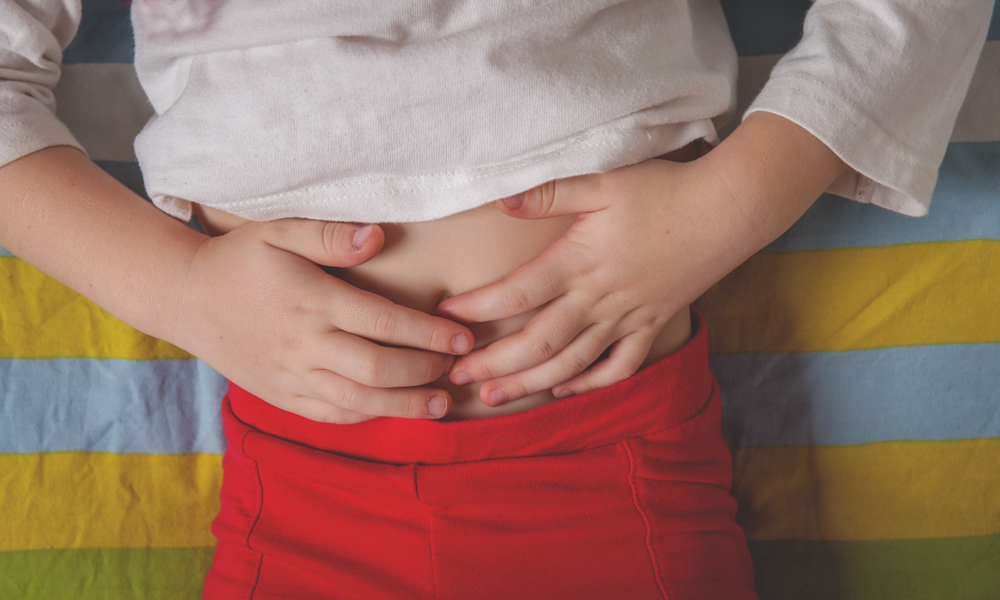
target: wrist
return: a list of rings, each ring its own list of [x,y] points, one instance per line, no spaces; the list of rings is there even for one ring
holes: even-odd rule
[[[0,218],[5,224],[0,230],[0,243],[26,262],[79,293],[124,322],[143,332],[173,342],[168,337],[179,301],[179,282],[183,281],[187,266],[204,236],[163,213],[116,181],[75,149],[68,147],[51,147],[21,158],[0,169]]]
[[[754,248],[749,253],[755,252],[784,233],[847,168],[846,164],[825,144],[802,127],[783,117],[767,112],[754,112],[715,149],[697,161],[705,171],[703,177],[715,186],[714,195],[725,199],[741,218],[732,223]]]

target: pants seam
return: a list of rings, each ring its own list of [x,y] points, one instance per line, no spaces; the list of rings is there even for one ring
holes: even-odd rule
[[[263,486],[257,461],[248,454],[246,450],[246,441],[251,432],[247,431],[243,436],[240,443],[240,448],[243,455],[253,463],[254,473],[258,487],[259,494],[257,511],[247,531],[245,542],[246,548],[252,552],[255,552],[250,544],[250,539],[262,514],[263,508]],[[257,561],[257,567],[253,583],[250,589],[249,599],[252,599],[259,583],[263,556],[261,554]]]
[[[620,443],[626,454],[629,465],[629,469],[627,477],[631,489],[633,502],[636,510],[641,517],[645,525],[646,533],[645,543],[658,587],[664,600],[669,600],[652,544],[652,528],[649,520],[645,512],[641,507],[638,496],[638,490],[634,480],[635,464],[634,458],[626,440]]]
[[[430,548],[430,552],[434,590],[434,597],[435,599],[439,598],[438,587],[438,571],[436,565],[434,534],[434,513],[432,508],[429,513],[429,524],[428,529]]]
[[[428,507],[428,534],[429,550],[431,562],[434,598],[439,598],[438,587],[438,572],[436,566],[436,562],[434,538],[434,509],[426,504],[421,497],[419,486],[419,480],[418,471],[420,467],[415,465],[413,469],[413,484],[416,499]]]

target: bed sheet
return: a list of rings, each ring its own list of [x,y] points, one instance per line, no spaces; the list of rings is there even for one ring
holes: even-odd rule
[[[929,217],[915,219],[826,195],[790,231],[710,290],[697,304],[709,320],[713,367],[723,389],[725,435],[734,452],[735,494],[754,559],[758,591],[762,599],[1000,599],[1000,19],[996,17],[946,156]],[[0,248],[0,598],[197,598],[215,544],[208,527],[218,504],[222,450],[219,404],[226,382],[206,365],[166,343],[141,335]],[[133,50],[127,3],[122,0],[84,0],[84,22],[68,52],[57,94],[60,114],[100,166],[142,194],[131,141],[151,113],[131,68]],[[723,2],[740,56],[739,104],[746,107],[780,54],[797,42],[808,0],[734,0]]]

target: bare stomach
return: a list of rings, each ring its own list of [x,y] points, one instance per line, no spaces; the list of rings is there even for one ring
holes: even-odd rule
[[[355,286],[381,295],[399,304],[429,313],[444,299],[500,280],[517,267],[538,255],[573,224],[575,216],[533,221],[521,220],[506,216],[491,203],[481,207],[434,221],[398,224],[381,224],[387,238],[383,250],[367,263],[353,268],[337,270],[336,275]],[[429,385],[447,390],[453,397],[453,407],[446,418],[452,420],[477,418],[521,412],[556,400],[549,389],[496,408],[481,403],[478,396],[479,382],[457,387],[445,377]],[[682,347],[691,335],[690,314],[686,308],[671,319],[654,342],[643,368]],[[533,313],[471,326],[478,348],[521,329]],[[195,213],[208,235],[221,235],[245,222],[242,218],[208,207],[195,205]]]

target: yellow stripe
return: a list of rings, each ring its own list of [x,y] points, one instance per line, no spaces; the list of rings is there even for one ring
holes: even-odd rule
[[[735,478],[733,492],[740,504],[740,522],[750,540],[822,540],[853,541],[978,536],[1000,533],[1000,439],[973,440],[921,442],[889,442],[856,446],[743,448],[734,453]]]
[[[0,358],[113,358],[137,360],[190,359],[191,355],[167,343],[143,334],[123,323],[78,294],[18,259],[11,257],[0,257]]]
[[[1000,242],[977,240],[880,247],[758,254],[704,295],[697,303],[710,323],[712,352],[724,353],[839,351],[928,344],[1000,342],[1000,311],[994,310],[1000,291]],[[2,257],[0,265],[0,358],[58,358],[189,359],[190,355],[166,343],[137,332],[72,291],[14,257]]]
[[[1000,241],[973,240],[879,247],[758,254],[709,291],[697,303],[709,323],[711,350],[715,353],[779,353],[854,350],[932,344],[1000,342]]]
[[[204,454],[172,455],[123,455],[73,452],[44,454],[0,455],[0,551],[58,548],[117,547],[156,547],[167,548],[212,546],[216,543],[209,530],[211,521],[218,511],[221,480],[221,456]]]
[[[974,536],[1000,534],[1000,438],[963,441],[925,442],[892,442],[855,446],[742,448],[735,455],[734,493],[740,503],[740,522],[751,540],[785,539],[854,541]],[[79,453],[30,454],[0,456],[0,551],[54,548],[116,547],[201,547],[215,544],[208,527],[218,508],[222,458],[217,455],[126,455]]]

